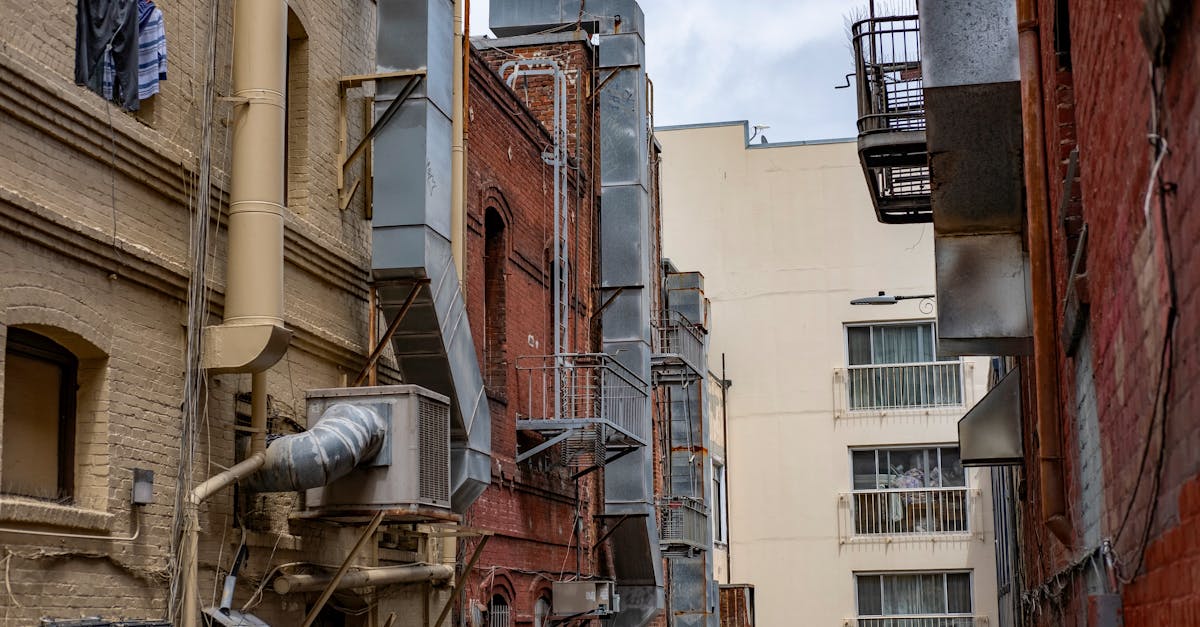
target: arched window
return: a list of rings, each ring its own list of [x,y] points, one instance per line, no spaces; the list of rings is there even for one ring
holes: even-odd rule
[[[78,388],[79,360],[72,352],[48,337],[22,328],[10,327],[7,331],[4,362],[3,453],[0,471],[0,492],[60,502],[70,502],[74,495],[76,396]]]
[[[510,608],[505,598],[498,594],[492,597],[488,611],[488,627],[510,627]]]
[[[534,611],[534,627],[549,627],[550,622],[549,618],[551,614],[551,605],[550,600],[544,596],[539,598],[535,604]]]
[[[507,376],[506,341],[506,275],[507,245],[505,224],[499,212],[493,208],[489,208],[485,215],[484,288],[485,314],[485,376],[487,386],[495,392],[503,394],[506,389]]]

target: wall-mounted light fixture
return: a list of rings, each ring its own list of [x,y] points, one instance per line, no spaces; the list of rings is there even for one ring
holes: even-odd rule
[[[925,314],[932,314],[935,308],[934,303],[936,295],[932,294],[916,295],[889,295],[884,291],[879,291],[877,295],[873,296],[854,299],[850,301],[850,305],[893,305],[903,300],[917,300],[921,301],[918,306],[920,311]]]

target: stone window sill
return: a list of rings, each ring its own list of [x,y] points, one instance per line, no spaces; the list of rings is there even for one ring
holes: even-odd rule
[[[108,532],[112,530],[115,515],[105,512],[11,496],[0,496],[0,522],[22,526],[43,526],[100,532]]]

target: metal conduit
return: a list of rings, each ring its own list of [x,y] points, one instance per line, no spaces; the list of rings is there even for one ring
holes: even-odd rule
[[[304,490],[324,486],[351,472],[355,467],[378,453],[386,435],[387,423],[373,408],[346,404],[335,404],[326,410],[319,421],[306,432],[276,439],[266,450],[266,459],[261,469],[246,479],[244,487],[252,492],[280,492]]]
[[[420,583],[432,581],[447,581],[453,576],[454,568],[448,565],[404,565],[387,567],[366,568],[346,574],[338,583],[335,589],[357,588],[408,583]],[[294,574],[278,576],[272,584],[275,591],[280,594],[311,592],[324,589],[334,578],[330,575]]]

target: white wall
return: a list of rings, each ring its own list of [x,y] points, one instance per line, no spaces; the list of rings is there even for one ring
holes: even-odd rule
[[[716,363],[725,352],[729,390],[727,451],[733,581],[756,585],[758,625],[765,627],[789,625],[840,625],[855,614],[854,571],[973,569],[976,614],[995,620],[996,606],[992,524],[987,471],[970,471],[969,487],[981,490],[982,504],[972,511],[977,535],[968,539],[889,543],[839,543],[838,494],[850,491],[849,448],[863,445],[951,444],[957,441],[956,415],[916,415],[834,419],[834,370],[846,366],[844,323],[863,321],[929,319],[916,300],[890,306],[850,306],[849,300],[885,290],[890,294],[931,294],[934,290],[932,225],[882,226],[875,219],[853,141],[746,148],[742,123],[658,131],[663,150],[664,252],[679,267],[702,271],[713,312],[711,359]],[[986,360],[971,363],[974,379],[968,398],[981,398],[986,384]]]

